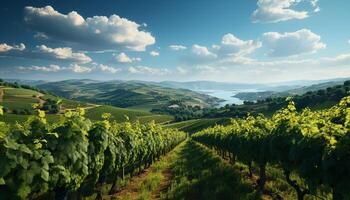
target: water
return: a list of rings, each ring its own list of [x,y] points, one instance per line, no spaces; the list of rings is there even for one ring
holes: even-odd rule
[[[227,104],[232,104],[241,105],[243,104],[243,100],[240,99],[232,96],[241,92],[258,92],[258,90],[254,89],[240,89],[238,90],[200,90],[196,91],[199,92],[207,94],[211,96],[219,98],[224,100],[223,102],[219,102],[221,103],[216,107],[221,107],[226,105]]]

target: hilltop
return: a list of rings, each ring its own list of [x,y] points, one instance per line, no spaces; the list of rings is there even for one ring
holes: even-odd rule
[[[173,104],[173,102],[180,102],[187,105],[205,107],[209,107],[218,103],[220,99],[186,89],[164,87],[153,83],[134,81],[111,81],[103,82],[83,79],[85,80],[68,80],[56,82],[49,82],[37,85],[36,87],[49,91],[55,94],[66,98],[85,102],[109,105],[126,108],[134,108],[148,111],[161,106],[167,106]]]
[[[54,122],[60,119],[61,115],[68,110],[74,110],[79,107],[81,108],[85,108],[86,112],[86,117],[92,120],[101,120],[101,115],[104,113],[112,113],[111,120],[115,120],[119,122],[123,122],[127,120],[134,121],[138,120],[142,123],[154,120],[157,123],[166,123],[173,120],[173,116],[155,114],[145,111],[121,108],[113,106],[102,105],[82,102],[68,99],[57,96],[50,93],[30,86],[0,82],[0,103],[4,108],[5,113],[0,119],[6,122],[12,123],[17,122],[23,122],[31,116],[36,115],[32,105],[36,104],[47,113],[48,120]]]

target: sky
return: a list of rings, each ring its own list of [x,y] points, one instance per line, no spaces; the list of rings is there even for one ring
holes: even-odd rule
[[[101,1],[79,0],[54,0],[50,1],[38,0],[3,0],[0,10],[0,22],[2,27],[0,33],[0,78],[10,78],[40,80],[88,79],[107,80],[186,81],[207,80],[222,82],[265,83],[299,80],[314,80],[344,77],[350,77],[350,2],[346,0],[196,0],[108,0]]]

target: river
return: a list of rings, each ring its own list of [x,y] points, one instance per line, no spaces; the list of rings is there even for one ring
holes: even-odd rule
[[[195,91],[210,95],[211,96],[219,98],[225,100],[216,107],[221,107],[226,105],[227,104],[235,104],[239,105],[243,104],[243,100],[240,99],[232,96],[241,92],[257,92],[260,90],[252,89],[240,89],[238,90],[197,90]]]

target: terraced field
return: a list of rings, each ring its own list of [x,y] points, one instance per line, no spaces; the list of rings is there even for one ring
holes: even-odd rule
[[[12,88],[11,88],[6,87],[2,88],[2,105],[6,108],[12,110],[19,109],[23,110],[24,109],[32,110],[32,105],[36,103],[39,103],[39,99],[36,97],[41,94],[40,93],[35,91],[26,89]]]

